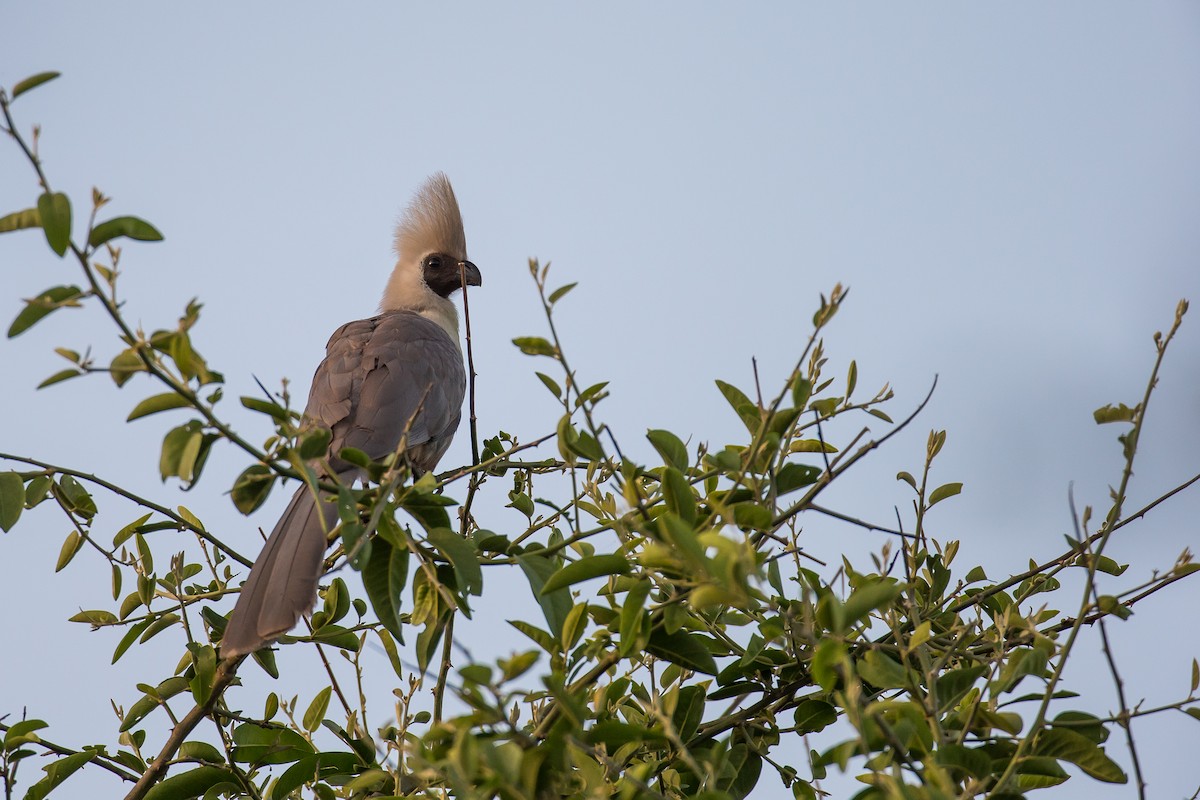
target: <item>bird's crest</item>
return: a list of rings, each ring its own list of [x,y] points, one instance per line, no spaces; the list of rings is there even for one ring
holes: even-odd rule
[[[429,177],[413,199],[396,227],[395,240],[395,249],[401,264],[415,264],[426,255],[439,251],[459,260],[466,259],[466,245],[462,219],[451,184],[444,173],[439,172]]]

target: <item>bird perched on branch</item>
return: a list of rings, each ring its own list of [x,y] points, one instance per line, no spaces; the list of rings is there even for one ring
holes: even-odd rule
[[[325,427],[333,433],[326,460],[332,473],[321,477],[348,485],[363,477],[363,470],[337,457],[344,447],[355,448],[378,460],[400,449],[417,474],[432,471],[449,445],[459,424],[466,381],[459,339],[457,311],[449,298],[459,288],[482,285],[479,269],[467,259],[464,228],[452,187],[441,172],[429,178],[414,198],[397,227],[395,241],[398,260],[385,289],[379,315],[343,325],[329,339],[326,356],[315,372],[304,416],[304,425]],[[253,566],[227,624],[220,647],[223,657],[236,657],[264,647],[291,629],[312,607],[323,568],[328,536],[337,523],[337,504],[307,484],[298,488]]]

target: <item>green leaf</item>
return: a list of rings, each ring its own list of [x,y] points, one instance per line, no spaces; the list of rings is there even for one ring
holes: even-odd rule
[[[610,719],[596,723],[587,733],[585,740],[592,744],[604,744],[609,752],[614,752],[624,745],[632,742],[651,741],[663,741],[666,737],[662,732]]]
[[[988,670],[986,666],[973,666],[943,673],[936,681],[936,690],[940,713],[944,713],[964,698],[979,678],[983,676]]]
[[[205,529],[203,524],[199,518],[194,515],[191,511],[182,505],[177,506],[177,511],[182,518],[197,531],[204,531]]]
[[[577,644],[587,626],[588,620],[586,603],[579,603],[574,606],[567,616],[561,636],[563,651],[569,651]],[[509,679],[513,676],[508,675],[506,670],[505,680]]]
[[[144,696],[134,703],[126,713],[119,730],[125,733],[166,701],[187,689],[188,685],[187,679],[181,676],[175,676],[165,680],[153,688],[143,685],[139,685],[145,692]]]
[[[289,415],[287,409],[277,403],[243,395],[239,400],[245,408],[268,415],[280,422],[286,421]]]
[[[1009,692],[1026,676],[1042,677],[1046,670],[1047,664],[1047,655],[1044,650],[1032,648],[1020,648],[1010,651],[1008,658],[999,676],[992,682],[998,691]]]
[[[197,704],[203,704],[207,702],[212,694],[217,666],[216,650],[211,645],[194,643],[188,645],[195,674],[189,682],[192,695]]]
[[[653,585],[650,580],[642,578],[636,580],[627,592],[621,608],[619,622],[620,654],[623,658],[643,647],[649,630],[649,617],[644,612],[644,605]]]
[[[576,408],[590,401],[594,404],[607,395],[605,395],[603,390],[608,386],[609,381],[604,381],[592,385],[580,392],[575,402]]]
[[[62,475],[56,487],[56,496],[65,503],[70,510],[79,515],[89,519],[95,516],[97,510],[94,500],[84,487],[73,477],[69,475]]]
[[[360,646],[359,635],[338,625],[329,624],[315,632],[311,638],[312,641],[352,652],[358,652]]]
[[[824,638],[817,645],[810,666],[811,674],[824,691],[832,691],[839,681],[841,667],[846,657],[845,647],[841,641],[833,638]]]
[[[839,397],[829,397],[810,402],[809,407],[823,418],[831,416],[842,402],[843,398]]]
[[[1017,787],[1026,791],[1042,788],[1047,788],[1061,784],[1068,780],[1070,776],[1059,764],[1054,758],[1034,756],[1028,756],[1023,758],[1017,767]],[[1001,800],[1006,797],[1011,797],[1011,795],[1002,795]]]
[[[216,796],[215,790],[222,786],[226,786],[233,790],[241,791],[241,786],[236,775],[228,769],[214,766],[202,766],[195,769],[168,777],[151,787],[144,796],[146,800],[190,800],[214,793],[210,796]]]
[[[542,586],[539,593],[544,595],[585,580],[607,575],[628,573],[631,568],[627,558],[614,554],[586,557],[567,564],[549,577]]]
[[[803,410],[812,394],[812,384],[809,380],[802,378],[797,378],[792,387],[793,404],[796,409]]]
[[[150,625],[152,619],[146,619],[131,625],[114,650],[110,663],[115,664],[142,635]],[[133,599],[137,599],[137,604],[140,605],[140,599],[136,592],[131,594],[127,600]]]
[[[1052,722],[1052,726],[1066,728],[1085,737],[1096,744],[1100,744],[1107,740],[1109,732],[1104,721],[1094,715],[1079,711],[1065,711],[1055,716]]]
[[[543,373],[539,372],[535,372],[536,375],[541,381],[552,393],[557,398],[561,398],[562,392],[561,388],[556,381]]]
[[[789,453],[804,452],[831,453],[835,453],[839,452],[836,446],[828,442],[823,441],[819,439],[804,439],[794,441],[789,445]]]
[[[450,528],[451,524],[449,515],[446,510],[446,506],[455,503],[452,499],[444,495],[434,494],[430,489],[427,494],[424,490],[420,492],[409,492],[404,495],[399,504],[403,509],[419,522],[424,529],[429,531],[441,528]],[[344,448],[339,455],[344,460],[351,460],[346,457],[351,448]],[[421,481],[412,487],[416,489],[421,489]],[[421,479],[432,478],[432,472]]]
[[[1132,609],[1124,605],[1117,597],[1110,595],[1102,595],[1097,598],[1097,606],[1103,613],[1116,615],[1121,619],[1128,619],[1133,613]]]
[[[84,610],[70,617],[68,621],[87,623],[97,627],[103,625],[115,624],[118,620],[116,616],[110,612],[103,610]]]
[[[992,759],[981,749],[974,749],[951,743],[944,743],[937,749],[936,760],[939,765],[959,769],[979,780],[985,780],[992,772]]]
[[[666,430],[652,429],[647,432],[647,438],[663,459],[665,464],[681,471],[687,470],[689,464],[688,453],[685,445],[675,434]]]
[[[303,717],[303,728],[310,733],[317,729],[321,724],[327,711],[332,691],[332,686],[326,686],[318,692],[310,704]]]
[[[814,484],[821,475],[822,470],[816,466],[793,463],[787,463],[776,473],[775,486],[777,495],[783,495],[801,488]]]
[[[17,472],[9,471],[0,473],[0,529],[6,532],[12,529],[18,520],[25,506],[25,486],[22,477]]]
[[[316,459],[326,455],[333,436],[332,430],[324,427],[317,427],[304,432],[301,437],[298,449],[298,455],[303,460]]]
[[[869,408],[866,412],[888,423],[892,423],[893,421],[891,417],[885,412],[877,408]]]
[[[40,741],[35,731],[48,727],[48,723],[38,719],[29,719],[15,722],[4,732],[3,741],[3,751],[8,753],[27,743],[34,743]]]
[[[727,401],[737,414],[751,434],[756,433],[761,424],[761,417],[757,406],[749,400],[747,396],[736,387],[718,379],[716,384]]]
[[[448,528],[437,528],[428,532],[427,537],[429,543],[441,552],[450,563],[454,570],[460,591],[465,595],[480,596],[483,586],[483,577],[475,548],[471,542]]]
[[[307,782],[312,781],[318,772],[319,755],[312,755],[298,760],[291,766],[276,780],[269,796],[270,800],[282,800],[291,796],[300,796],[293,793]],[[314,797],[319,797],[319,794],[314,793]]]
[[[5,233],[23,229],[40,227],[41,223],[40,217],[36,208],[30,208],[20,211],[11,213],[0,218],[0,233]]]
[[[662,493],[668,510],[679,517],[690,525],[695,523],[698,512],[697,502],[692,487],[680,471],[672,466],[666,466],[662,469],[661,482]]]
[[[705,642],[705,637],[680,631],[670,634],[660,630],[652,632],[650,640],[646,646],[646,651],[655,656],[694,671],[716,676],[717,666]]]
[[[823,700],[811,698],[801,701],[797,706],[794,713],[794,723],[799,733],[812,733],[820,731],[837,720],[837,711],[834,706]]]
[[[1118,765],[1109,758],[1101,747],[1080,734],[1061,728],[1052,728],[1041,732],[1036,743],[1034,754],[1066,761],[1077,766],[1090,776],[1098,780],[1109,783],[1126,783],[1128,778]]]
[[[594,437],[586,431],[582,431],[567,440],[567,445],[573,453],[589,461],[600,461],[604,459],[604,453],[602,448]]]
[[[343,548],[347,555],[347,561],[353,569],[361,571],[369,561],[373,546],[373,540],[366,536],[367,532],[364,525],[358,519],[343,521],[338,530],[343,544]]]
[[[1093,412],[1094,419],[1097,424],[1105,424],[1115,422],[1133,422],[1137,412],[1137,407],[1131,408],[1122,403],[1114,407],[1110,404],[1098,409]]]
[[[254,464],[244,470],[235,481],[230,493],[231,500],[237,509],[243,514],[248,515],[261,506],[268,496],[273,486],[275,478],[275,474],[263,464]]]
[[[373,543],[368,561],[362,572],[363,584],[375,614],[385,629],[400,641],[404,642],[400,618],[403,592],[408,578],[409,552],[406,548],[396,547],[384,536],[379,536]]]
[[[170,477],[177,476],[188,482],[192,479],[193,470],[203,436],[198,421],[193,420],[171,430],[164,438],[160,458],[160,473],[163,481]]]
[[[772,512],[770,508],[747,502],[737,504],[733,507],[735,523],[742,528],[758,530],[766,530],[770,527],[772,520]]]
[[[68,368],[55,373],[38,384],[36,388],[39,389],[45,388],[63,381],[84,375],[85,373],[77,369]]]
[[[694,735],[703,717],[706,699],[704,688],[698,685],[690,685],[680,689],[676,706],[672,716],[672,723],[680,739],[686,742]]]
[[[233,734],[234,747],[233,760],[239,763],[268,764],[279,764],[290,763],[315,752],[313,746],[298,732],[282,727],[263,727],[249,722],[236,728]]]
[[[89,246],[97,247],[111,240],[122,236],[141,241],[160,241],[164,238],[161,233],[149,223],[136,217],[130,216],[122,216],[100,223],[93,228],[89,237]]]
[[[26,800],[42,800],[54,789],[61,784],[75,772],[98,756],[100,750],[89,750],[81,752],[77,752],[45,765],[42,769],[47,776],[31,786],[24,796]]]
[[[553,305],[570,291],[578,284],[574,282],[562,286],[556,289],[549,295],[548,300],[549,304]]]
[[[558,353],[557,349],[547,340],[541,337],[517,337],[511,341],[523,353],[527,355],[556,357]]]
[[[880,689],[902,689],[911,686],[908,671],[900,663],[881,651],[871,650],[857,663],[856,669],[861,678]]]
[[[27,306],[16,316],[7,333],[8,338],[12,338],[24,332],[50,313],[65,306],[78,306],[78,299],[84,296],[84,292],[78,287],[72,285],[68,286],[57,286],[46,290],[36,297],[25,301]]]
[[[142,527],[150,517],[152,512],[148,512],[136,519],[125,527],[120,529],[113,537],[113,547],[119,547],[125,543],[134,534],[142,533]]]
[[[763,761],[762,757],[745,744],[735,744],[729,751],[726,764],[721,776],[717,783],[717,788],[724,791],[734,800],[741,800],[750,795],[760,777]]]
[[[225,764],[225,755],[210,743],[201,741],[186,741],[179,747],[179,758],[188,759],[217,764]]]
[[[517,561],[525,574],[532,590],[533,595],[539,604],[549,625],[555,642],[560,637],[566,617],[574,604],[566,588],[543,594],[541,590],[546,581],[557,569],[556,561],[538,555],[523,555],[517,557]]]
[[[54,71],[45,71],[26,78],[20,81],[13,86],[11,93],[11,99],[15,101],[21,95],[43,84],[53,80],[60,76],[61,73]]]
[[[856,588],[843,605],[844,625],[851,626],[865,618],[870,612],[888,605],[903,591],[901,585],[890,581],[875,581]]]
[[[167,410],[188,407],[192,404],[188,399],[175,392],[169,392],[148,397],[137,404],[127,417],[127,422]]]
[[[549,653],[556,654],[559,649],[557,640],[547,632],[520,620],[508,620],[508,623],[531,639]]]
[[[58,572],[66,567],[78,552],[84,541],[77,530],[71,530],[62,544],[54,572]]]
[[[928,497],[928,507],[931,507],[941,501],[949,497],[955,496],[961,492],[963,485],[961,482],[954,482],[945,484],[935,489]]]
[[[72,214],[69,198],[65,194],[45,192],[39,197],[37,206],[39,217],[49,246],[60,258],[64,255],[70,242]]]
[[[126,349],[113,358],[109,368],[110,374],[117,386],[121,387],[136,373],[146,370],[145,361],[132,349]]]

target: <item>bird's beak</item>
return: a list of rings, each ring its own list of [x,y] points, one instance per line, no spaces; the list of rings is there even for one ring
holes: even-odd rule
[[[481,286],[482,279],[480,271],[472,262],[464,260],[459,262],[459,265],[464,286]]]

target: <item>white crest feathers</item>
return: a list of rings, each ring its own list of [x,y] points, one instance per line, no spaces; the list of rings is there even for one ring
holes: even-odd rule
[[[398,224],[395,233],[395,250],[401,264],[414,265],[427,255],[434,252],[444,253],[457,260],[466,260],[466,245],[462,219],[451,184],[444,173],[438,172],[428,178],[412,200]]]
[[[441,253],[457,261],[467,260],[466,245],[462,219],[451,184],[444,173],[438,172],[429,177],[416,194],[397,224],[395,234],[396,265],[386,285],[380,307],[381,311],[409,310],[437,322],[456,342],[458,338],[458,316],[453,303],[430,290],[424,279],[422,261],[429,254]]]

